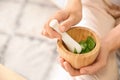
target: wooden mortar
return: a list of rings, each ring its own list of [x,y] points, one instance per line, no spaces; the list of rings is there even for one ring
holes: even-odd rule
[[[80,69],[82,67],[92,64],[95,60],[99,52],[100,46],[100,42],[99,38],[94,31],[93,31],[89,29],[84,27],[81,27],[77,26],[79,27],[74,27],[68,30],[67,32],[75,41],[80,42],[82,40],[86,40],[88,36],[91,36],[94,40],[96,43],[96,44],[95,48],[91,51],[87,53],[81,54],[76,54],[72,52],[69,51],[66,46],[62,40],[58,40],[57,43],[57,50],[60,56],[65,59],[65,60],[71,64],[71,66],[75,68],[76,69]]]

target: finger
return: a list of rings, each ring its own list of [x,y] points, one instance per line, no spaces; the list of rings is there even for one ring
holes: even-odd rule
[[[61,37],[62,36],[51,28],[47,26],[46,25],[45,29],[44,29],[51,39],[52,38],[59,38],[60,40]]]
[[[46,31],[51,38],[57,38],[61,39],[61,38],[60,34],[59,34],[51,28],[50,28],[49,24],[52,19],[56,19],[60,22],[59,23],[67,19],[68,17],[68,13],[62,10],[57,12],[56,12],[52,18],[48,21],[47,20],[47,24],[46,22],[44,29],[45,27]]]
[[[59,10],[61,11],[56,12],[52,18],[53,19],[57,19],[59,23],[65,20],[69,17],[69,13],[63,10]]]
[[[51,38],[48,33],[47,33],[45,29],[43,29],[41,34],[49,38]]]
[[[63,68],[65,69],[64,65],[62,64],[66,61],[62,58],[60,57],[58,57],[58,61]]]
[[[51,17],[51,19],[46,22],[48,23],[46,23],[44,28],[45,28],[47,33],[50,37],[51,38],[57,38],[55,37],[60,38],[61,38],[60,34],[59,34],[50,27],[49,24],[52,19],[56,19],[60,22],[65,20],[66,18],[67,20],[68,14],[66,12],[61,10],[62,11],[59,11],[54,14],[55,15]]]
[[[64,20],[67,20],[69,18],[69,13],[63,10],[62,10],[55,13],[54,16],[48,21],[49,24],[52,19],[57,19],[59,23],[63,22]],[[60,26],[61,27],[61,26]],[[64,28],[64,27],[63,28]],[[63,29],[64,30],[64,29]]]
[[[52,29],[50,27],[49,31],[47,28],[47,32],[51,38],[59,38],[60,40],[61,36],[61,35]]]
[[[78,23],[79,21],[74,17],[76,16],[71,15],[70,17],[61,23],[60,31],[63,32],[64,32],[71,28],[71,26],[72,26]]]
[[[65,68],[67,72],[70,72],[68,73],[72,76],[76,76],[80,75],[80,71],[73,68],[72,67],[68,62],[65,62],[63,63]]]

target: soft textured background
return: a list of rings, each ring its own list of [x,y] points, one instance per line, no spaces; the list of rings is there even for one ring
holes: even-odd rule
[[[61,80],[61,78],[67,80],[68,78],[68,74],[61,68],[57,62],[56,58],[58,53],[56,51],[56,40],[51,40],[46,38],[41,35],[41,31],[43,26],[45,22],[54,12],[58,10],[58,8],[49,0],[0,0],[0,62],[7,67],[11,69],[24,77],[28,80]]]

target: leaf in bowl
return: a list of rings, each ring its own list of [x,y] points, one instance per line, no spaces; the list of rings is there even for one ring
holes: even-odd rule
[[[80,54],[89,52],[90,50],[91,52],[92,48],[93,50],[96,44],[93,38],[89,36],[88,36],[86,40],[83,40],[79,42],[80,46],[81,44],[82,50]],[[76,50],[76,52],[77,52],[77,51]]]
[[[88,36],[86,41],[87,45],[87,46],[91,51],[95,46],[96,44],[93,38],[89,36]]]

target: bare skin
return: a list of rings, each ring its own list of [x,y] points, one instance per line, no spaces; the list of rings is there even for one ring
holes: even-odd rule
[[[120,24],[118,25],[114,28],[105,36],[101,39],[101,48],[98,56],[96,60],[93,64],[86,67],[84,67],[80,69],[77,70],[72,67],[69,63],[62,58],[60,56],[58,60],[63,68],[72,76],[77,76],[85,74],[94,74],[101,69],[106,66],[109,54],[113,51],[119,48],[120,48]],[[65,9],[59,11],[53,15],[45,25],[42,33],[45,36],[51,38],[56,38],[61,39],[61,36],[56,32],[50,28],[48,24],[51,19],[56,19],[60,22],[62,22],[60,27],[59,28],[61,32],[67,31],[67,30],[71,28],[71,26],[75,25],[76,24],[81,20],[82,16],[82,8],[80,0],[68,0],[68,4],[66,5]],[[109,45],[104,45],[107,44]]]
[[[81,10],[82,12],[81,7],[80,0],[68,0],[68,3],[66,7],[62,10],[60,10],[53,15],[46,23],[43,30],[42,34],[45,36],[49,37],[50,38],[61,38],[61,36],[55,31],[49,27],[49,22],[53,19],[57,19],[61,24],[61,26],[59,28],[61,32],[67,31],[70,27],[78,23],[81,19],[82,15],[81,14]],[[75,5],[77,6],[74,6]]]

